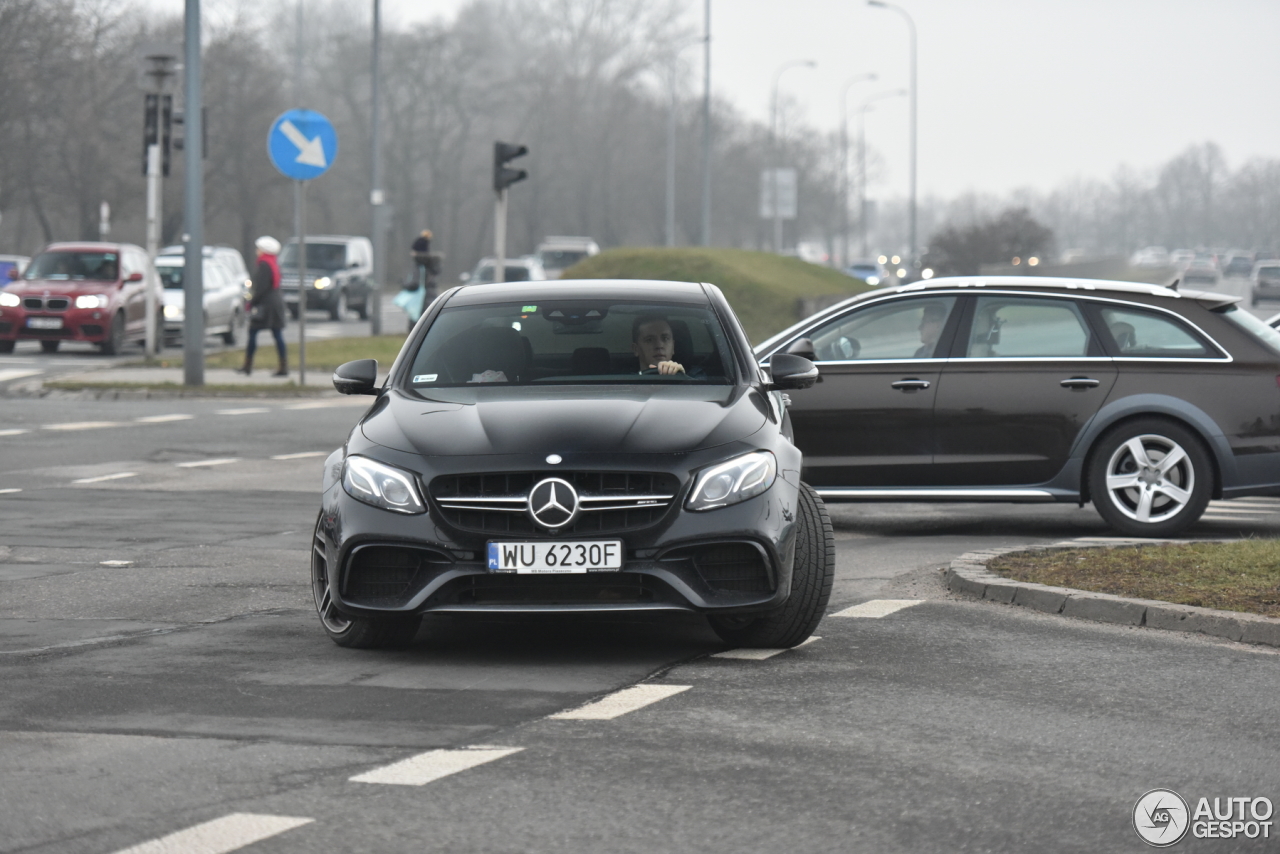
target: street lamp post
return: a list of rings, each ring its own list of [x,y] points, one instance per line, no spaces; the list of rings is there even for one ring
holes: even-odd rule
[[[711,215],[711,36],[711,0],[705,0],[704,29],[704,91],[703,96],[702,183],[702,197],[701,246],[710,246]]]
[[[849,208],[848,151],[848,132],[847,99],[849,91],[854,83],[877,80],[876,73],[864,73],[850,78],[844,85],[841,96],[841,204],[841,241],[840,266],[847,266],[849,262],[849,231],[848,212]]]
[[[667,72],[669,102],[668,108],[666,166],[665,233],[665,246],[675,247],[675,155],[676,133],[676,64],[680,54],[686,49],[703,43],[703,38],[687,43],[677,48],[672,55]]]
[[[773,158],[775,165],[771,175],[772,189],[773,237],[773,249],[776,254],[781,254],[783,238],[778,176],[781,165],[781,153],[778,129],[779,117],[779,86],[782,75],[790,69],[803,67],[815,68],[817,64],[814,60],[793,60],[781,65],[775,73],[773,80],[771,102],[771,145]]]
[[[899,89],[879,93],[864,100],[858,109],[858,148],[859,162],[858,173],[860,201],[859,223],[861,243],[861,255],[865,258],[868,254],[866,212],[867,203],[866,194],[866,172],[865,155],[866,151],[865,136],[865,114],[875,102],[889,98],[907,95],[907,90]]]
[[[909,173],[909,243],[908,258],[911,265],[916,264],[917,242],[917,66],[917,35],[913,19],[902,7],[879,0],[867,0],[869,6],[890,9],[902,15],[908,26],[910,50],[910,61],[909,152]]]

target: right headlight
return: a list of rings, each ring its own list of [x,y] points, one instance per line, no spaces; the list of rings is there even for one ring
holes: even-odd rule
[[[0,291],[0,307],[16,307],[21,304],[21,299],[16,293],[12,293]]]
[[[703,470],[698,475],[685,507],[692,511],[704,511],[739,503],[767,491],[776,480],[777,468],[775,455],[768,451],[758,451],[743,455]]]
[[[386,510],[408,514],[421,514],[426,509],[419,495],[414,478],[409,472],[360,456],[350,456],[344,461],[342,483],[346,492],[358,501]]]

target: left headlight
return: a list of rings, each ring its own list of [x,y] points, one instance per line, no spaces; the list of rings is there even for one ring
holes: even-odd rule
[[[84,295],[76,297],[75,306],[78,309],[89,309],[106,308],[108,304],[108,297],[104,295]]]
[[[685,506],[690,511],[704,511],[739,503],[767,491],[776,479],[777,467],[775,455],[768,451],[758,451],[741,456],[708,468],[699,473]]]
[[[9,293],[0,291],[0,307],[15,307],[21,304],[21,298],[15,293]]]
[[[329,289],[334,284],[330,277],[324,276],[326,277],[321,277],[314,280],[313,285],[316,289]]]
[[[342,480],[345,491],[356,500],[386,510],[409,514],[425,513],[425,507],[419,495],[415,480],[409,472],[377,462],[363,456],[348,456],[344,463]]]
[[[163,306],[163,313],[165,318],[169,320],[184,320],[184,306],[176,305],[171,304]]]

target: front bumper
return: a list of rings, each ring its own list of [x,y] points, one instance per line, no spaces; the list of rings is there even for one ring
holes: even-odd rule
[[[789,595],[795,544],[799,480],[780,477],[769,491],[739,504],[697,514],[682,509],[688,482],[660,520],[643,529],[594,537],[486,535],[453,529],[430,499],[428,513],[411,517],[386,511],[356,501],[328,477],[312,560],[324,560],[336,608],[351,616],[448,612],[580,612],[674,610],[708,613],[744,613],[768,610],[782,604]],[[485,545],[488,540],[622,539],[626,556],[622,570],[574,575],[519,575],[488,570]],[[341,465],[341,453],[331,458],[327,466]]]
[[[111,309],[81,309],[71,308],[61,311],[29,311],[21,307],[0,308],[0,340],[67,340],[100,343],[109,337],[112,314]],[[61,324],[56,328],[32,328],[29,323],[34,318],[37,323],[57,321]]]
[[[308,310],[329,310],[338,305],[340,288],[334,287],[326,289],[308,288],[306,292],[306,306]],[[296,287],[282,287],[281,291],[285,304],[289,310],[296,310],[299,302],[298,291]]]

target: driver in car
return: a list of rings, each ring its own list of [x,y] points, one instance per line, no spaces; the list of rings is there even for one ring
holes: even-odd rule
[[[940,303],[929,303],[924,306],[919,331],[922,344],[914,353],[913,358],[933,358],[935,348],[941,335],[942,330],[945,323],[947,312],[946,308]]]
[[[662,375],[684,374],[686,369],[678,362],[674,361],[674,338],[669,321],[664,317],[657,315],[638,316],[633,323],[632,335],[633,339],[633,351],[638,358],[642,374],[646,369],[653,370]]]

